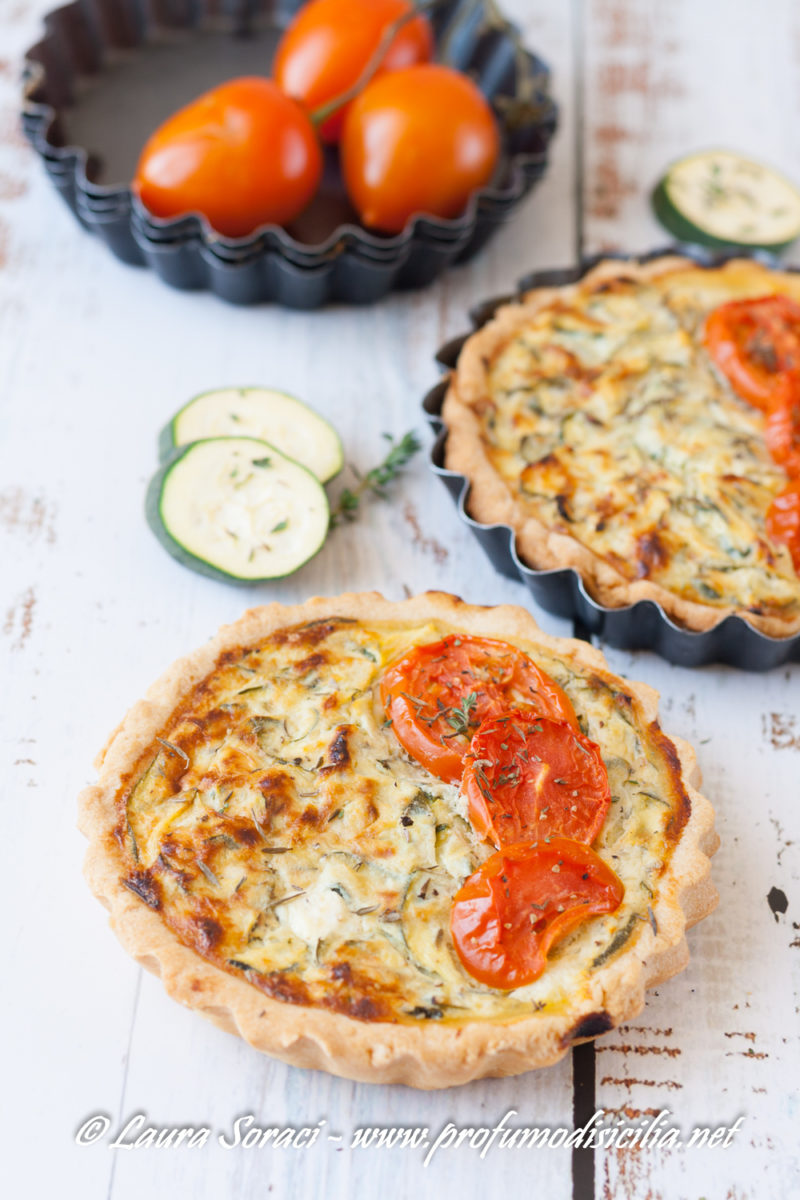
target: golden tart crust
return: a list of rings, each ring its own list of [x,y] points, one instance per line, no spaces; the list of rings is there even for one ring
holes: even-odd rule
[[[800,630],[800,583],[787,548],[768,541],[765,530],[766,509],[787,480],[764,446],[764,415],[738,397],[713,366],[701,344],[703,323],[708,311],[729,300],[783,292],[800,302],[800,278],[742,258],[717,268],[705,268],[673,255],[647,263],[603,261],[574,285],[530,291],[519,303],[507,305],[464,343],[441,414],[448,431],[444,464],[470,480],[469,511],[477,521],[511,526],[521,559],[536,569],[574,567],[595,599],[609,608],[652,599],[687,629],[706,630],[734,612],[771,637],[788,636]]]
[[[176,663],[126,715],[98,759],[99,779],[80,796],[81,828],[90,841],[85,870],[91,888],[111,912],[111,925],[127,950],[162,979],[169,995],[283,1061],[365,1081],[438,1088],[552,1064],[576,1043],[628,1020],[643,1008],[645,990],[684,968],[688,959],[684,929],[709,913],[716,903],[708,856],[717,848],[711,806],[695,789],[699,773],[691,747],[660,732],[655,691],[611,675],[601,654],[583,642],[546,637],[525,610],[514,607],[477,608],[441,592],[394,603],[369,593],[252,609],[201,649]],[[451,947],[448,918],[451,895],[493,849],[478,839],[463,817],[457,788],[437,780],[405,753],[384,721],[378,693],[383,668],[411,645],[433,642],[448,633],[498,638],[519,646],[564,686],[588,735],[601,744],[615,802],[594,848],[617,871],[627,890],[619,911],[580,926],[554,950],[539,981],[510,993],[488,988],[466,975]]]

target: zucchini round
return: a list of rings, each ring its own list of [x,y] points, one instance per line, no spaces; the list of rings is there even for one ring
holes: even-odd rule
[[[181,449],[152,479],[147,493],[146,513],[149,526],[169,553],[184,565],[204,575],[234,583],[253,584],[290,575],[317,553],[326,538],[330,517],[328,501],[322,485],[311,471],[261,440],[243,437],[198,440]]]
[[[655,215],[662,225],[680,241],[723,249],[728,248],[761,249],[775,253],[783,251],[800,236],[800,191],[776,171],[727,150],[711,150],[693,154],[672,164],[653,192],[652,202]]]
[[[178,447],[203,439],[222,437],[252,437],[269,442],[281,452],[312,471],[323,484],[334,477],[343,467],[343,452],[340,437],[329,423],[301,401],[286,393],[262,387],[217,389],[198,395],[181,408],[162,431],[159,440],[160,460],[167,461]]]

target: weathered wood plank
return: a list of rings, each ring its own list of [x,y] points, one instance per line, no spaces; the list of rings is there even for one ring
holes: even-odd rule
[[[616,653],[609,655],[616,666],[656,682],[663,690],[663,725],[696,744],[704,777],[704,790],[716,807],[722,846],[714,861],[714,876],[721,895],[719,909],[688,936],[692,960],[687,971],[651,993],[644,1013],[628,1028],[614,1032],[598,1044],[598,1106],[635,1118],[666,1107],[684,1132],[698,1126],[715,1128],[744,1116],[743,1127],[726,1150],[621,1151],[601,1156],[599,1196],[724,1195],[729,1187],[737,1200],[790,1193],[797,1168],[796,1132],[791,1114],[797,1099],[797,1034],[798,974],[796,949],[800,880],[791,847],[798,837],[797,806],[800,772],[795,747],[776,750],[773,724],[763,722],[753,702],[753,687],[763,708],[780,714],[778,727],[798,706],[797,671],[779,671],[758,682],[722,669],[692,673]],[[789,912],[779,912],[785,895]]]
[[[718,911],[688,937],[693,960],[687,972],[656,990],[639,1020],[598,1043],[597,1104],[636,1123],[664,1108],[684,1133],[695,1126],[714,1127],[745,1117],[740,1131],[727,1149],[622,1149],[598,1155],[597,1195],[635,1200],[689,1194],[743,1199],[791,1193],[797,1169],[796,1138],[789,1115],[797,1101],[797,960],[798,878],[790,847],[800,835],[797,812],[800,771],[792,730],[800,696],[797,667],[758,678],[719,668],[690,672],[663,664],[653,656],[608,652],[613,665],[662,689],[663,726],[695,743],[705,778],[705,789],[717,809],[722,846],[713,868],[721,899]],[[800,144],[789,98],[800,88],[796,10],[780,2],[765,9],[743,4],[642,3],[635,0],[589,0],[585,6],[585,242],[587,253],[609,248],[648,249],[666,240],[649,212],[648,192],[671,159],[702,146],[725,144],[798,174]],[[773,914],[766,898],[774,886],[788,897],[789,912]]]
[[[592,253],[606,249],[647,250],[670,240],[649,212],[648,195],[672,159],[696,150],[722,145],[759,158],[796,176],[800,165],[800,139],[796,119],[798,60],[798,8],[788,0],[775,0],[766,7],[741,1],[708,0],[700,5],[687,0],[582,0],[584,97],[584,223],[586,251]]]

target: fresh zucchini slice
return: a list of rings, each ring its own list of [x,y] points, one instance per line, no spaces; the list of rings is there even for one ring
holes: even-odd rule
[[[322,548],[329,525],[329,506],[323,486],[311,472],[270,445],[254,438],[220,438],[199,440],[180,450],[152,479],[145,502],[148,524],[170,554],[185,566],[215,578],[247,584],[278,578],[294,572]]]
[[[158,441],[161,462],[169,459],[178,447],[203,439],[231,436],[252,437],[269,442],[284,454],[308,468],[323,483],[334,477],[343,467],[343,451],[339,436],[330,424],[306,405],[291,395],[263,387],[220,388],[194,397],[176,414],[162,432]]]
[[[694,154],[672,164],[654,191],[652,201],[655,215],[664,227],[681,241],[721,248],[739,247],[779,252],[785,249],[800,236],[800,191],[774,170],[727,150],[711,150]]]

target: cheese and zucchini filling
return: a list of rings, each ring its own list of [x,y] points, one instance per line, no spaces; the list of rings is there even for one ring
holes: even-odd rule
[[[674,748],[614,677],[578,666],[566,655],[514,641],[567,692],[585,736],[598,743],[608,772],[613,803],[593,848],[625,885],[624,900],[615,913],[587,920],[552,950],[544,973],[530,985],[504,992],[481,984],[464,970],[454,950],[449,927],[451,900],[465,881],[495,850],[472,830],[457,785],[442,782],[405,752],[387,721],[379,692],[384,668],[414,646],[432,643],[455,631],[440,620],[402,626],[332,617],[274,633],[256,646],[223,653],[214,671],[192,691],[147,751],[119,796],[119,837],[129,858],[125,884],[156,911],[184,944],[273,997],[294,1004],[320,1006],[368,1021],[511,1019],[538,1011],[553,1013],[588,997],[593,971],[610,960],[652,915],[662,873],[690,811]]]
[[[786,485],[786,474],[772,460],[764,442],[764,414],[737,396],[712,363],[702,345],[703,322],[710,311],[731,299],[781,293],[800,299],[800,280],[773,273],[755,263],[739,262],[720,269],[679,268],[647,280],[624,274],[592,281],[532,312],[496,350],[487,365],[488,398],[473,406],[480,419],[487,456],[522,508],[552,531],[574,538],[627,581],[648,580],[689,601],[795,621],[800,615],[800,582],[787,549],[768,539],[764,521],[772,500]]]

